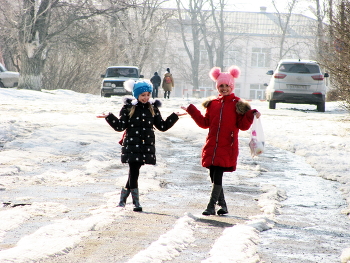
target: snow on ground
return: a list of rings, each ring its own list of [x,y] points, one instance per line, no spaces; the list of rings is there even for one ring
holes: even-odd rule
[[[97,175],[103,174],[108,166],[117,169],[126,169],[115,164],[115,155],[119,155],[120,147],[116,147],[115,134],[110,132],[110,127],[100,119],[94,118],[97,114],[110,111],[118,114],[121,107],[121,98],[103,98],[89,94],[80,94],[67,90],[44,91],[40,92],[27,90],[7,89],[0,89],[0,185],[1,201],[5,205],[0,210],[0,240],[3,240],[7,232],[18,229],[22,223],[39,215],[43,217],[42,227],[33,227],[34,230],[19,234],[16,247],[6,249],[6,245],[1,247],[0,262],[24,262],[33,261],[55,254],[64,253],[75,245],[93,229],[100,229],[122,215],[123,210],[115,206],[119,195],[106,180],[104,200],[94,196],[93,191],[89,191],[97,180],[102,180]],[[266,144],[292,152],[304,158],[324,178],[342,183],[340,188],[349,205],[350,199],[349,157],[350,153],[350,116],[338,107],[337,103],[326,103],[326,113],[318,113],[313,105],[299,105],[277,104],[277,110],[269,110],[265,101],[251,101],[252,106],[261,112]],[[273,218],[280,201],[284,199],[284,193],[278,189],[270,186],[259,200],[263,214],[250,220],[245,224],[239,224],[225,230],[213,246],[209,258],[203,262],[217,262],[218,257],[230,258],[234,262],[256,262],[259,232],[273,227]],[[147,249],[138,253],[130,262],[141,262],[138,258],[152,255],[154,261],[173,257],[192,242],[195,216],[187,214],[178,220],[173,229],[163,235]],[[99,204],[88,211],[82,211],[78,208],[68,217],[57,219],[57,215],[70,211],[73,200],[78,199],[75,193],[67,192],[63,195],[61,189],[66,186],[75,187],[77,193],[85,191],[86,199]],[[200,131],[188,116],[183,116],[176,125],[183,125],[182,134],[193,138],[193,143],[202,143],[207,130]],[[200,108],[201,99],[172,98],[164,102],[161,110],[163,117],[174,111],[181,111],[180,106],[193,103]],[[155,169],[156,174],[166,173],[161,157]],[[342,262],[350,262],[350,248],[343,250]],[[145,190],[154,187],[152,176],[146,177]],[[229,245],[226,239],[233,234],[242,237]],[[123,185],[121,178],[115,177],[116,185]],[[241,132],[240,137],[249,138],[249,132]],[[343,213],[350,214],[350,205]],[[54,202],[50,200],[64,200],[64,202]]]

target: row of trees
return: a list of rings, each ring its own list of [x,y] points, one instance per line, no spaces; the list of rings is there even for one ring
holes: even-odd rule
[[[180,65],[181,74],[194,88],[198,88],[201,71],[206,71],[215,65],[223,68],[225,51],[235,40],[235,36],[225,37],[225,30],[224,11],[227,5],[227,0],[176,0],[177,9],[160,9],[161,4],[165,4],[168,0],[150,0],[146,1],[134,0],[103,0],[98,6],[96,1],[78,1],[68,2],[61,0],[24,0],[16,2],[9,0],[0,0],[0,11],[4,17],[0,22],[1,29],[7,29],[0,31],[0,46],[4,55],[21,73],[20,88],[25,88],[39,90],[43,87],[47,89],[52,89],[64,87],[77,91],[94,92],[98,86],[97,76],[105,69],[106,65],[117,64],[138,65],[142,71],[146,64],[151,64],[152,68],[161,69],[164,63]],[[184,58],[171,56],[176,53],[171,50],[169,33],[175,30],[180,32],[189,65],[183,64]],[[203,69],[200,65],[200,46],[203,42],[208,56],[208,65]],[[213,21],[213,25],[208,26],[208,20]],[[289,17],[292,11],[294,3],[289,11]],[[281,28],[288,25],[281,23]]]
[[[320,60],[329,71],[332,77],[331,80],[331,85],[332,89],[330,95],[334,97],[334,100],[342,100],[344,108],[350,111],[350,79],[349,81],[350,72],[350,5],[349,1],[343,0],[337,5],[333,5],[332,0],[329,0],[329,10],[328,14],[330,23],[327,32],[327,38],[322,39],[325,40],[320,43],[320,53],[319,51]],[[335,6],[335,8],[331,7]]]
[[[172,12],[160,12],[160,4],[166,2],[161,0],[142,1],[106,0],[99,1],[27,0],[18,1],[0,0],[0,51],[6,63],[20,72],[19,88],[38,90],[42,88],[49,89],[66,88],[81,92],[97,93],[99,84],[99,75],[104,72],[106,65],[115,64],[137,65],[142,69],[149,58],[153,44],[159,37],[159,32],[166,23],[167,19],[172,16]]]
[[[200,45],[205,47],[208,60],[205,70],[214,66],[223,67],[227,47],[235,41],[235,36],[226,34],[227,26],[224,17],[224,11],[227,6],[228,0],[176,0],[176,9],[160,9],[169,0],[103,0],[99,1],[29,0],[14,1],[8,0],[0,0],[0,49],[7,65],[11,65],[21,73],[19,87],[36,90],[45,89],[67,88],[80,92],[98,93],[99,76],[105,69],[107,65],[116,64],[138,65],[143,73],[151,74],[152,69],[164,69],[170,64],[180,65],[182,77],[197,88],[202,69],[200,63]],[[318,26],[317,31],[318,59],[332,74],[332,86],[336,88],[338,96],[349,103],[347,72],[349,68],[348,63],[349,5],[348,1],[341,0],[339,4],[330,0],[321,4],[320,0],[313,0],[316,7],[314,11]],[[299,0],[288,0],[287,12],[280,12],[274,0],[272,0],[276,12],[281,33],[279,49],[280,59],[289,52],[284,42],[290,17]],[[186,58],[171,55],[172,40],[168,35],[176,29],[181,35]],[[183,63],[185,58],[190,65]],[[324,21],[329,21],[326,28]]]
[[[100,56],[107,49],[103,42],[104,34],[99,30],[100,18],[110,16],[117,12],[130,9],[134,6],[124,1],[110,0],[102,6],[95,6],[89,1],[78,1],[44,0],[40,1],[32,0],[15,1],[7,0],[0,0],[0,10],[2,14],[1,29],[5,29],[0,36],[2,52],[5,59],[10,60],[20,72],[19,88],[39,90],[43,87],[49,89],[66,87],[79,91],[84,91],[91,81],[96,82],[92,72],[94,66],[105,63],[106,56]]]

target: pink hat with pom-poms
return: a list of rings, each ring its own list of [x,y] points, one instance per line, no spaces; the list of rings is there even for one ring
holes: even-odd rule
[[[209,75],[212,80],[216,82],[216,88],[217,88],[222,84],[226,84],[232,88],[234,88],[234,79],[239,77],[240,73],[240,69],[236,66],[231,66],[228,70],[228,72],[221,72],[221,70],[219,67],[215,67],[210,70]]]

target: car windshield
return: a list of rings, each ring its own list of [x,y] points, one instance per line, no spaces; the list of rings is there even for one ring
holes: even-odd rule
[[[312,64],[296,63],[284,63],[282,64],[281,64],[278,70],[279,72],[296,73],[307,73],[305,74],[312,73],[320,73],[319,66],[317,65]]]
[[[138,70],[134,68],[108,68],[106,73],[106,77],[126,77],[137,78],[138,76]]]

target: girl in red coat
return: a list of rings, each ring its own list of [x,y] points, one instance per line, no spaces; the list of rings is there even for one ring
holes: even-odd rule
[[[203,105],[206,109],[204,117],[199,110],[192,104],[187,107],[181,107],[190,114],[199,127],[209,130],[205,145],[202,150],[202,166],[208,168],[212,184],[212,190],[209,203],[202,215],[215,215],[215,208],[216,202],[221,207],[217,212],[218,215],[226,214],[228,212],[222,187],[223,172],[231,172],[236,170],[237,160],[239,151],[238,146],[238,134],[239,130],[248,130],[253,122],[254,116],[260,117],[260,113],[254,109],[252,110],[248,103],[235,96],[234,92],[234,79],[239,77],[240,72],[239,68],[235,66],[231,66],[227,72],[221,72],[220,68],[215,67],[210,71],[209,75],[212,80],[216,82],[216,87],[219,93],[218,97],[204,102]]]

